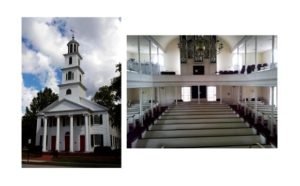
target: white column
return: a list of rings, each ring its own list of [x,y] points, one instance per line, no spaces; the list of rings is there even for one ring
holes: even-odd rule
[[[44,119],[44,127],[43,142],[43,152],[47,152],[47,142],[46,144],[47,140],[47,117],[42,118]]]
[[[157,96],[158,102],[160,105],[160,87],[157,87]]]
[[[232,86],[231,89],[231,96],[232,104],[235,104],[236,103],[234,97],[235,99],[234,86]]]
[[[178,104],[177,97],[177,88],[178,87],[174,86],[175,90],[175,100],[176,106]]]
[[[143,125],[143,94],[142,96],[143,92],[142,93],[143,89],[141,88],[139,88],[139,95],[140,109],[140,123],[142,127]]]
[[[200,102],[200,85],[197,85],[198,91],[198,105]]]
[[[70,152],[74,152],[73,143],[73,115],[68,116],[70,117]]]
[[[254,94],[255,94],[254,98],[255,96],[255,118],[254,122],[256,125],[257,121],[257,87],[255,87],[254,92],[255,90]]]
[[[274,134],[273,128],[274,120],[274,86],[272,86],[271,93],[271,98],[272,108],[271,115],[270,130],[270,136],[272,137]]]
[[[237,99],[238,106],[240,103],[240,86],[238,86]]]
[[[104,135],[104,145],[106,146],[110,146],[110,137],[111,131],[110,133],[111,129],[110,126],[111,126],[109,118],[109,115],[107,111],[104,115],[103,113],[104,120],[103,122],[107,123],[107,135]],[[105,143],[106,140],[106,145]]]
[[[274,68],[274,66],[275,60],[274,62],[275,58],[274,59],[275,55],[274,57],[275,47],[275,37],[273,34],[272,39],[272,65],[271,63],[270,68]]]
[[[246,96],[245,96],[245,98],[244,98],[244,115],[246,115],[246,107],[247,107]],[[246,95],[246,94],[245,94]]]
[[[222,104],[222,86],[220,86],[220,104]]]
[[[160,87],[157,87],[157,97],[158,101],[157,99],[158,103],[158,110],[160,113]]]
[[[136,36],[138,37],[138,54],[139,68],[139,74],[142,74],[141,64],[140,55],[140,36]]]
[[[149,54],[150,62],[149,60],[150,66],[150,74],[153,75],[152,61],[151,50],[151,42],[149,39]]]
[[[89,123],[89,118],[88,114],[86,114],[84,115],[85,121],[85,152],[89,152],[89,126],[88,121]]]
[[[59,151],[59,147],[60,135],[60,116],[57,116],[57,120],[56,133],[56,150]]]
[[[41,117],[39,116],[38,115],[37,120],[36,135],[36,144],[34,145],[39,145],[41,142],[37,140],[40,140],[39,136],[39,132],[41,127]]]
[[[238,86],[237,93],[237,106],[239,112],[240,109],[240,86]]]
[[[244,42],[245,48],[244,46],[245,51],[244,55],[245,53],[245,59],[244,57],[245,63],[245,70],[244,74],[247,74],[247,69],[246,62],[247,50],[246,43],[247,45],[246,40],[245,38],[245,44]]]
[[[257,61],[258,58],[257,47],[257,36],[253,36],[255,37],[255,71],[256,73],[258,69],[257,68],[258,59]]]
[[[152,87],[151,90],[151,94],[150,99],[151,97],[151,103],[150,101],[151,105],[151,117],[154,117],[154,112],[153,108],[154,110],[153,105],[153,99],[154,95],[153,97],[154,91],[154,87]]]

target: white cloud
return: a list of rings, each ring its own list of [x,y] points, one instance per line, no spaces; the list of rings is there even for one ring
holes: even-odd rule
[[[26,107],[29,106],[33,98],[37,95],[38,92],[39,91],[32,87],[25,87],[23,82],[22,87],[22,112],[24,115]]]
[[[23,44],[22,49],[22,63],[23,73],[29,73],[37,76],[43,86],[48,86],[58,93],[58,87],[59,81],[57,76],[56,78],[55,70],[63,67],[64,61],[63,54],[67,52],[67,44],[71,37],[69,30],[72,28],[75,32],[75,38],[80,44],[79,50],[83,58],[82,64],[82,68],[85,72],[84,83],[88,90],[87,93],[87,97],[90,98],[94,95],[98,88],[104,85],[110,84],[111,79],[117,75],[115,72],[115,65],[121,61],[125,55],[125,36],[122,31],[121,24],[118,18],[62,18],[66,23],[67,36],[63,36],[58,30],[57,27],[47,24],[54,20],[51,18],[22,18],[22,36],[28,39],[37,50],[37,53],[29,49]],[[34,93],[35,89],[23,86],[23,93],[25,91]],[[24,102],[25,104],[29,102]]]

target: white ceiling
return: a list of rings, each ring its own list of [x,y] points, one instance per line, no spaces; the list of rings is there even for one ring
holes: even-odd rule
[[[240,42],[244,36],[245,35],[221,35],[216,37],[218,37],[218,39],[219,39],[225,42],[226,42],[226,43],[229,47],[231,51],[233,50],[236,44],[238,44],[239,40]]]

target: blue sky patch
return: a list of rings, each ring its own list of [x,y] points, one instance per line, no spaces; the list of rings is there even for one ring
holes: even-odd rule
[[[56,77],[58,81],[58,84],[61,84],[62,74],[61,70],[58,68],[56,68],[55,71]]]
[[[48,26],[52,26],[56,27],[57,31],[61,34],[62,37],[64,37],[68,34],[67,23],[65,20],[57,18],[53,18],[55,19],[52,19],[52,21],[47,23]]]
[[[40,82],[39,78],[35,75],[27,73],[22,73],[23,81],[25,87],[33,87],[38,90],[41,90],[43,87]]]
[[[39,51],[28,38],[22,36],[22,43],[29,49],[35,52],[38,52]]]

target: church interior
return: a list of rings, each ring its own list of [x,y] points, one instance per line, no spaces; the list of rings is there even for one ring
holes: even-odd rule
[[[277,35],[151,35],[129,35],[127,39],[127,148],[277,148],[277,66],[278,62],[277,47]]]

